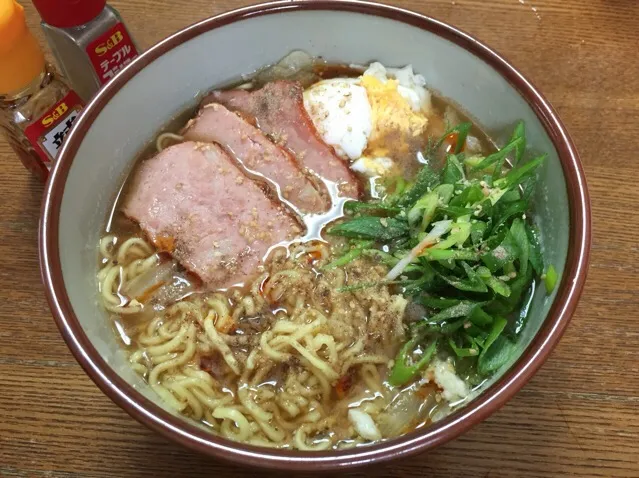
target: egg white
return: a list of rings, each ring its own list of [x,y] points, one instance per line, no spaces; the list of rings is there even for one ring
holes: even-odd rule
[[[391,79],[397,80],[397,91],[415,113],[427,114],[431,107],[430,93],[425,86],[426,82],[423,76],[415,74],[411,65],[398,69],[387,68],[380,63],[376,62],[369,65],[363,74],[357,78],[337,78],[319,81],[308,88],[304,93],[304,106],[323,141],[332,147],[339,156],[352,162],[351,169],[371,177],[384,176],[394,171],[394,160],[387,156],[377,157],[365,154],[374,127],[372,109],[366,89],[361,83],[362,76],[372,76],[385,85]]]
[[[395,165],[394,161],[390,158],[386,157],[369,157],[363,156],[352,163],[351,168],[352,170],[363,174],[370,177],[385,176],[394,169]]]
[[[366,148],[372,128],[372,113],[365,88],[359,85],[357,78],[338,78],[334,79],[323,80],[309,87],[304,93],[304,105],[324,142],[333,147],[339,156],[353,160],[359,159]]]

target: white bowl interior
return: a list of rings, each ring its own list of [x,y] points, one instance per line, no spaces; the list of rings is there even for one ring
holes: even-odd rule
[[[363,64],[378,60],[387,66],[403,66],[409,63],[426,78],[429,87],[456,102],[490,134],[501,140],[518,119],[526,122],[529,148],[550,153],[542,172],[536,199],[537,221],[541,228],[547,262],[554,264],[559,274],[563,271],[568,243],[569,211],[564,176],[553,144],[529,105],[497,71],[459,46],[432,33],[394,20],[357,13],[329,11],[296,11],[245,19],[199,35],[156,59],[137,74],[112,98],[97,117],[81,144],[68,175],[60,212],[59,233],[62,271],[71,304],[85,332],[100,354],[121,377],[153,401],[161,402],[152,390],[131,370],[106,314],[98,304],[96,275],[97,269],[97,247],[116,193],[138,154],[155,136],[158,130],[172,117],[195,103],[201,93],[279,59],[291,50],[302,49],[331,61]],[[521,351],[527,346],[545,318],[553,297],[548,298],[539,290],[534,299],[529,323],[521,339]],[[329,35],[325,25],[332,26]]]

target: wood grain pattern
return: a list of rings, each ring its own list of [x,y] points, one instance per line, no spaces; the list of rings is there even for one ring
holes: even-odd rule
[[[446,20],[477,36],[503,54],[528,76],[557,108],[582,153],[593,201],[594,237],[590,275],[581,304],[563,340],[541,371],[505,408],[461,438],[429,454],[348,475],[367,477],[416,476],[447,477],[538,477],[542,476],[639,477],[639,368],[636,357],[639,338],[639,260],[638,223],[634,213],[639,209],[639,189],[633,180],[639,141],[635,126],[639,123],[639,3],[632,0],[397,0],[392,3]],[[40,281],[37,258],[37,227],[42,186],[28,175],[5,142],[0,142],[0,362],[0,476],[39,477],[272,476],[232,467],[192,453],[164,440],[130,418],[99,391],[72,358],[51,319]],[[113,0],[141,46],[145,48],[172,32],[204,17],[250,3],[244,0]],[[36,31],[38,19],[30,3],[25,5],[30,26]]]

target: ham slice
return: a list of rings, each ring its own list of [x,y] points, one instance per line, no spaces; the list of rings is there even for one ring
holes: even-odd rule
[[[169,251],[185,268],[196,274],[211,288],[224,288],[245,282],[255,275],[264,257],[272,246],[291,239],[302,232],[300,225],[283,207],[272,202],[261,188],[236,167],[233,159],[217,145],[188,141],[165,149],[154,157],[142,163],[135,173],[123,207],[124,213],[138,223],[153,243],[165,249],[170,244]]]
[[[281,196],[302,212],[311,213],[320,213],[328,210],[328,203],[301,170],[289,153],[273,143],[258,129],[236,114],[219,104],[211,103],[203,107],[195,118],[189,122],[182,134],[186,140],[218,143],[232,156],[236,158],[249,172],[258,174],[264,177],[275,191],[279,188]]]
[[[336,155],[333,150],[320,139],[314,126],[303,105],[303,87],[297,82],[281,80],[268,83],[260,89],[252,92],[240,89],[214,92],[204,98],[203,104],[214,102],[220,103],[232,110],[254,118],[259,128],[277,143],[292,152],[300,165],[322,178],[338,184],[342,196],[357,198],[360,192],[358,181],[349,168],[347,163]]]

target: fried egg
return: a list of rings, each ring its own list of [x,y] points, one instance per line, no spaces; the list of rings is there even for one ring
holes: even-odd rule
[[[412,140],[425,134],[431,105],[430,96],[423,77],[414,73],[411,65],[398,69],[387,69],[380,63],[372,63],[361,76],[354,78],[335,78],[320,81],[310,86],[304,93],[304,105],[323,141],[334,148],[338,155],[352,162],[351,169],[370,176],[384,176],[392,173],[395,169],[393,157],[408,152]]]

